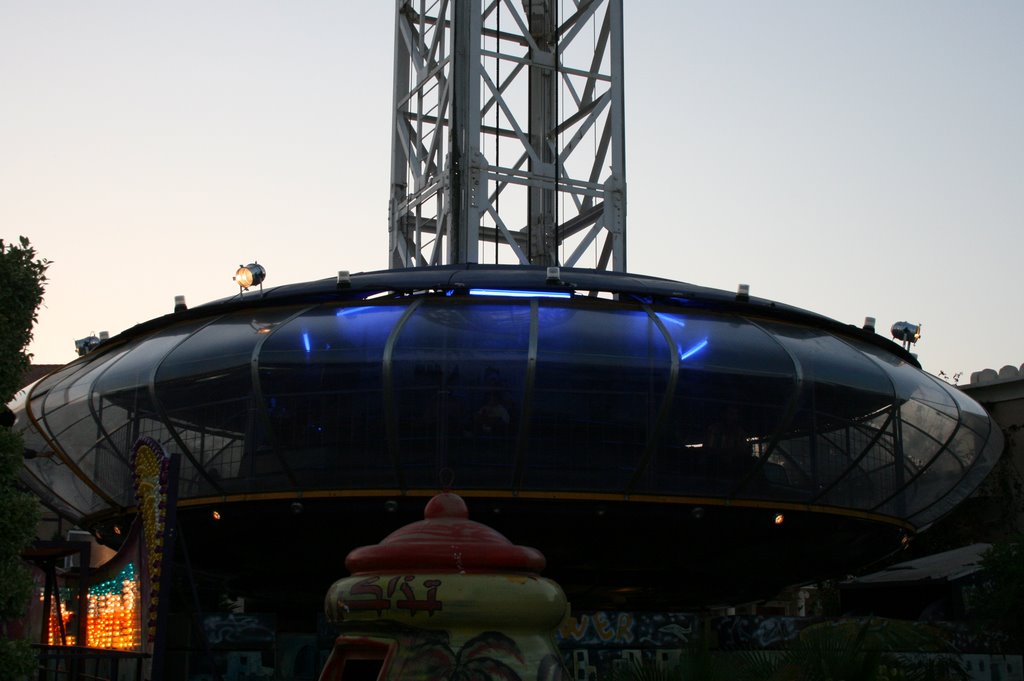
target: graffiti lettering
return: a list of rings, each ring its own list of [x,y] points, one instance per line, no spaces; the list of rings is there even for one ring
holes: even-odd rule
[[[632,643],[634,639],[633,629],[634,621],[633,615],[627,612],[619,613],[617,627],[615,635],[616,640],[626,643]]]
[[[676,648],[687,643],[694,631],[695,615],[686,613],[645,613],[622,611],[600,611],[588,613],[579,613],[564,620],[557,633],[561,642],[570,648],[584,647],[605,648],[610,646],[623,648],[634,646]]]
[[[379,615],[390,607],[390,600],[383,598],[383,590],[377,583],[378,577],[370,577],[359,581],[351,589],[350,596],[371,595],[371,599],[352,598],[342,601],[343,597],[339,598],[339,605],[342,609],[355,610],[376,610]]]
[[[273,619],[265,615],[222,614],[205,616],[202,623],[207,642],[216,648],[245,646],[253,649],[260,647],[272,645],[275,639],[276,623]]]
[[[343,591],[338,595],[337,606],[339,612],[376,610],[379,615],[393,606],[396,610],[404,610],[414,616],[419,612],[426,612],[430,615],[443,609],[443,602],[437,598],[437,592],[443,581],[436,579],[425,580],[422,585],[426,590],[425,598],[417,598],[413,587],[417,578],[411,575],[391,577],[383,587],[379,582],[385,578],[378,576],[373,576],[362,579],[352,586],[347,596]]]
[[[579,618],[573,616],[567,617],[563,622],[559,631],[560,637],[564,640],[579,641],[583,640],[589,626],[589,616],[583,615]]]
[[[633,614],[628,612],[610,613],[602,611],[591,614],[583,614],[578,617],[570,617],[565,620],[560,628],[559,633],[563,640],[582,641],[592,641],[596,637],[597,641],[604,643],[613,642],[619,644],[625,644],[632,643],[635,639],[634,627],[635,621]]]
[[[593,619],[595,631],[600,639],[606,642],[611,640],[615,633],[613,629],[610,627],[608,614],[604,612],[597,612]]]
[[[442,581],[436,579],[424,581],[423,585],[427,588],[426,599],[416,599],[409,582],[416,580],[414,576],[396,577],[389,580],[387,591],[389,597],[394,595],[397,586],[399,591],[405,598],[395,603],[396,608],[409,611],[414,616],[417,612],[425,611],[432,615],[434,611],[441,610],[443,605],[436,599],[436,592]]]

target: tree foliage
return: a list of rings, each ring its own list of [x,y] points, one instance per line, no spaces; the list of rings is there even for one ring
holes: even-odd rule
[[[995,543],[982,557],[981,565],[984,569],[985,581],[977,588],[972,599],[972,614],[987,631],[995,631],[1003,637],[1009,652],[1024,652],[1024,537],[1017,536],[1015,540]]]
[[[10,640],[7,622],[23,616],[31,594],[32,582],[20,558],[21,550],[33,539],[38,515],[36,502],[18,487],[18,472],[22,464],[23,444],[20,437],[5,426],[0,425],[0,621],[3,627],[0,643],[0,680],[24,678],[35,666],[34,655],[25,640]],[[7,404],[21,386],[22,378],[32,358],[24,351],[32,338],[32,328],[37,319],[37,311],[43,297],[48,261],[38,258],[27,238],[21,237],[18,244],[6,244],[0,239],[0,408]]]
[[[30,364],[30,356],[24,351],[32,339],[32,329],[37,319],[37,310],[42,301],[46,279],[45,272],[50,263],[44,259],[38,259],[27,238],[21,237],[18,245],[6,244],[0,238],[0,399],[5,405],[21,386],[21,379]]]
[[[968,677],[958,656],[937,634],[909,623],[892,620],[871,619],[863,621],[830,622],[809,627],[783,651],[754,651],[726,655],[696,648],[682,655],[677,665],[660,665],[652,660],[635,661],[619,668],[604,677],[604,681],[966,681]],[[906,653],[933,653],[925,657],[916,657]]]

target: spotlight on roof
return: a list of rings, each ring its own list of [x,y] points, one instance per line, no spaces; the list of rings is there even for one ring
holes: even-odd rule
[[[176,295],[174,298],[174,312],[176,313],[185,311],[188,309],[184,295]]]
[[[891,329],[891,333],[893,338],[902,342],[904,349],[909,349],[910,344],[915,344],[921,337],[921,324],[912,324],[905,321],[893,323]]]
[[[349,271],[345,270],[338,270],[336,284],[338,288],[347,288],[351,286],[351,276]]]
[[[866,316],[862,328],[863,330],[872,333],[876,332],[875,331],[876,317]]]
[[[74,341],[77,354],[81,357],[98,348],[102,342],[101,338],[94,335],[91,335],[84,338],[80,339]]]
[[[247,265],[240,265],[233,278],[240,288],[240,292],[247,290],[251,287],[258,285],[262,291],[262,284],[266,276],[266,271],[264,267],[255,262]]]
[[[741,283],[738,287],[736,295],[736,300],[741,301],[749,301],[749,285]]]
[[[560,268],[557,266],[550,266],[546,268],[546,282],[549,284],[561,284],[562,280],[560,274]]]

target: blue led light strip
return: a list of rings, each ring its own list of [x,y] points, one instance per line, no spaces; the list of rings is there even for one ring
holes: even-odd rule
[[[571,298],[571,293],[562,291],[511,290],[487,289],[470,289],[468,294],[476,296],[487,296],[517,298],[552,298],[567,299]]]
[[[353,307],[341,308],[336,313],[336,317],[342,317],[360,313],[366,311],[376,309],[372,306],[357,306]]]
[[[680,355],[679,360],[683,361],[693,356],[705,348],[708,344],[708,339],[705,338],[684,352],[680,347],[679,349]]]

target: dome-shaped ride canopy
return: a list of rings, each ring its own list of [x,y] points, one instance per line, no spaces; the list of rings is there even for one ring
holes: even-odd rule
[[[293,495],[307,500],[431,494],[447,481],[466,498],[615,501],[727,508],[775,508],[860,518],[911,532],[931,524],[974,490],[1002,452],[1002,436],[984,410],[966,395],[922,371],[911,354],[876,334],[787,306],[667,280],[584,270],[562,270],[560,282],[547,281],[544,268],[462,266],[377,272],[253,292],[161,317],[127,331],[33,386],[18,417],[34,456],[25,460],[24,479],[52,508],[85,525],[129,513],[134,502],[127,454],[136,438],[147,435],[181,458],[177,497],[183,507]]]

